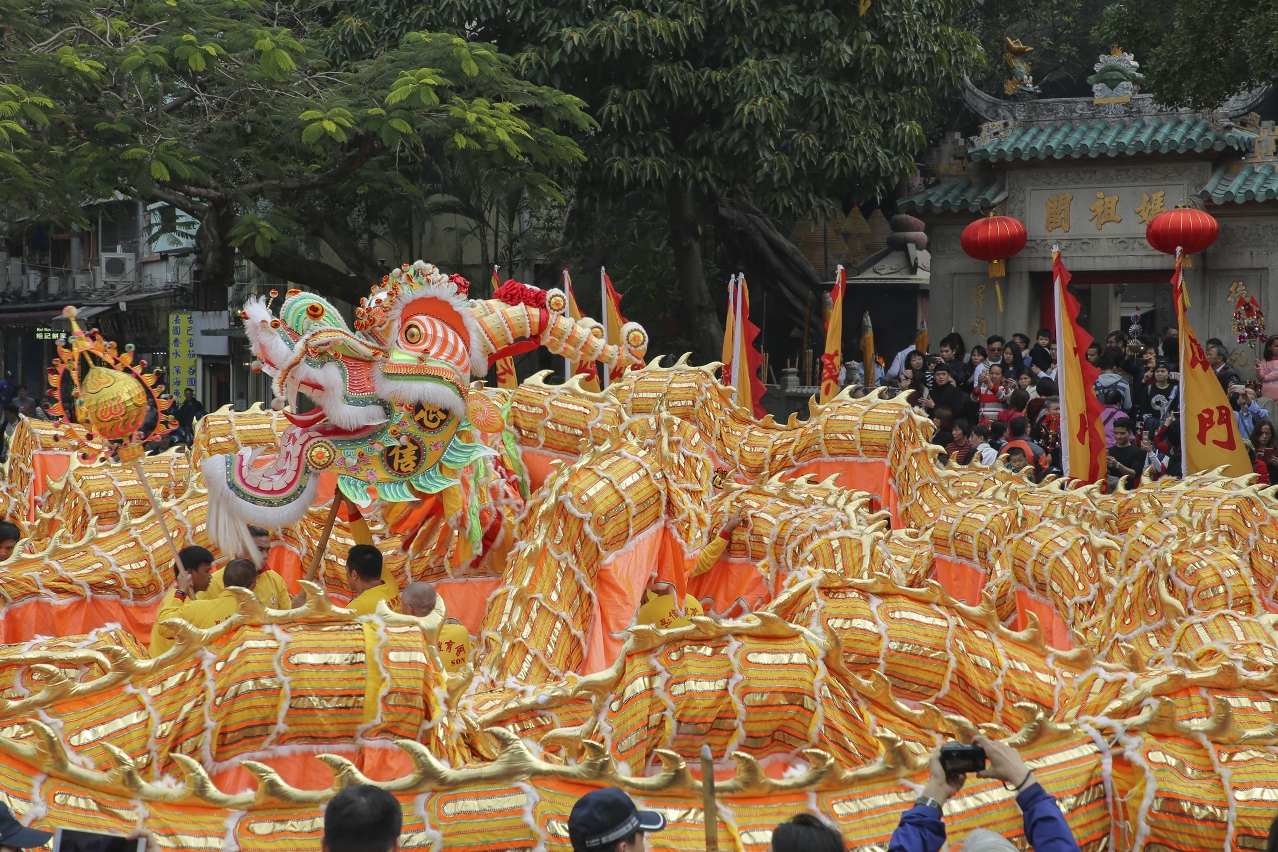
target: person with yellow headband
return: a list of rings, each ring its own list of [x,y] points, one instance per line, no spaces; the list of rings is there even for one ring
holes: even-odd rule
[[[676,610],[672,584],[667,583],[653,583],[646,591],[646,598],[636,617],[636,624],[653,626],[663,629],[673,629],[690,625],[693,617],[704,616],[705,612],[699,601],[690,594],[685,596],[682,616]],[[732,532],[746,520],[739,510],[730,518],[706,547],[702,549],[691,576],[697,576],[710,570],[722,555],[730,541]]]

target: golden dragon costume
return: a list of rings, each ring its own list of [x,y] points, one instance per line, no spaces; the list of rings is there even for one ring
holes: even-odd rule
[[[511,392],[469,384],[466,374],[527,336],[578,359],[600,357],[621,368],[638,360],[645,339],[610,350],[589,323],[565,319],[559,293],[512,289],[505,300],[467,301],[431,266],[403,268],[364,304],[354,332],[314,296],[290,294],[275,317],[261,303],[245,309],[258,353],[282,400],[301,390],[320,404],[315,410],[221,411],[204,420],[191,458],[168,452],[143,467],[178,540],[235,549],[243,522],[262,510],[285,528],[279,545],[300,565],[311,560],[328,500],[338,493],[361,504],[398,580],[438,580],[442,599],[431,617],[355,616],[339,606],[350,531],[339,521],[318,578],[298,610],[268,610],[244,592],[236,616],[205,632],[178,621],[175,647],[152,660],[142,645],[169,574],[164,540],[136,473],[72,458],[58,477],[47,473],[66,433],[28,421],[19,428],[26,459],[10,465],[0,504],[29,534],[0,572],[5,631],[0,666],[0,797],[31,822],[121,831],[144,826],[166,848],[304,849],[317,846],[323,803],[349,783],[379,783],[404,803],[404,848],[565,850],[571,803],[592,785],[615,784],[668,816],[670,829],[648,840],[656,851],[702,849],[704,815],[695,758],[705,742],[716,758],[720,843],[745,852],[766,851],[773,826],[801,810],[832,817],[852,848],[881,848],[926,777],[926,757],[939,741],[985,733],[1014,743],[1059,802],[1083,850],[1260,849],[1274,812],[1278,697],[1278,516],[1270,493],[1214,473],[1113,494],[1031,483],[999,468],[941,468],[925,422],[897,400],[834,398],[802,423],[759,420],[735,406],[712,365],[630,368],[601,395],[535,377]],[[952,843],[979,826],[1022,837],[1012,794],[993,782],[970,783],[946,808]],[[652,578],[684,583],[709,613],[673,630],[632,623],[643,590]],[[477,648],[460,672],[444,671],[436,637],[464,590],[483,589],[474,620]],[[715,564],[698,573],[698,554],[735,511],[748,516]],[[415,463],[396,466],[411,445]]]

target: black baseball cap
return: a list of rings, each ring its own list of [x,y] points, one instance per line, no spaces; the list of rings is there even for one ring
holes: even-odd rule
[[[667,823],[661,812],[639,811],[629,796],[618,788],[603,788],[586,794],[576,802],[569,817],[568,828],[574,850],[602,850],[638,831],[649,832],[662,830]]]
[[[45,846],[53,836],[53,833],[25,827],[13,816],[9,808],[4,802],[0,802],[0,846],[22,849],[33,849]]]

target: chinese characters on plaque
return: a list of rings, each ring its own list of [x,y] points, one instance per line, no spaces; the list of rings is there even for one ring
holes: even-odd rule
[[[1140,202],[1135,202],[1136,191],[1121,189],[1112,191],[1102,189],[1095,192],[1096,201],[1088,206],[1088,220],[1099,231],[1105,231],[1107,225],[1121,225],[1124,213],[1128,210],[1135,214],[1142,226],[1147,225],[1156,215],[1167,210],[1166,202],[1167,190],[1139,191]],[[1043,199],[1044,231],[1070,233],[1072,221],[1072,206],[1073,194],[1069,192],[1058,192]]]
[[[184,313],[169,313],[169,390],[177,401],[181,399],[185,388],[196,389],[197,358],[195,348],[195,330],[193,316],[189,311]]]
[[[971,285],[970,292],[970,304],[973,309],[982,310],[985,302],[986,286],[983,282]],[[987,335],[986,328],[986,319],[981,316],[973,316],[971,320],[970,331],[972,335],[983,339]]]

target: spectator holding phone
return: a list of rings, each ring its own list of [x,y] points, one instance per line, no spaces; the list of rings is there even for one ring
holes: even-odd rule
[[[1005,743],[978,734],[972,742],[983,749],[988,762],[985,769],[975,773],[979,778],[999,780],[1016,791],[1016,801],[1023,813],[1025,834],[1031,848],[1038,852],[1079,852],[1079,847],[1054,798],[1042,787],[1016,751]],[[914,806],[904,813],[889,842],[888,852],[938,852],[946,842],[946,830],[942,819],[945,802],[959,792],[966,780],[966,773],[947,773],[942,764],[942,749],[936,749],[931,756],[929,778]],[[989,852],[998,849],[992,842],[981,847]],[[1004,838],[1008,852],[1017,848]]]

